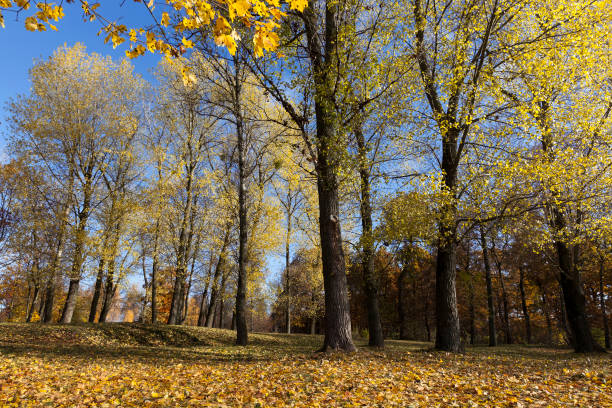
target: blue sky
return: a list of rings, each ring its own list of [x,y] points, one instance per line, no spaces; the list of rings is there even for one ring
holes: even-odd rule
[[[28,10],[17,16],[13,13],[4,12],[6,27],[0,30],[1,57],[0,68],[0,147],[2,151],[1,158],[6,158],[4,150],[7,128],[5,124],[5,104],[11,97],[28,92],[29,88],[28,70],[32,67],[34,61],[51,55],[55,49],[65,44],[71,46],[78,42],[82,43],[87,47],[87,51],[108,55],[117,60],[124,58],[127,47],[125,43],[115,49],[109,44],[104,44],[102,36],[96,36],[101,26],[98,22],[84,22],[82,18],[82,11],[77,4],[68,4],[64,2],[65,17],[56,24],[58,31],[32,32],[27,31],[24,26],[24,19],[31,14],[32,10]],[[142,4],[127,0],[122,7],[119,0],[105,2],[100,9],[105,17],[118,21],[129,26],[147,25],[151,22],[146,17]],[[149,70],[156,65],[161,56],[149,54],[132,61],[137,71],[146,78],[150,79]]]
[[[103,44],[104,37],[96,35],[101,26],[95,22],[83,22],[81,8],[76,4],[68,4],[64,2],[65,16],[60,22],[54,24],[58,27],[58,31],[32,32],[27,31],[24,26],[24,19],[31,14],[31,9],[18,16],[5,12],[6,28],[0,30],[1,57],[0,71],[0,161],[6,160],[5,143],[8,131],[5,121],[6,114],[4,107],[8,100],[16,95],[28,93],[30,88],[28,71],[33,65],[35,60],[47,58],[59,47],[65,44],[71,46],[78,42],[83,43],[88,51],[110,56],[116,60],[124,59],[127,47],[125,43],[115,49],[109,44]],[[98,9],[103,15],[130,27],[144,27],[150,24],[142,4],[127,0],[122,7],[120,0],[107,1]],[[161,56],[149,53],[132,61],[136,71],[148,80],[153,80],[150,71],[158,62]],[[268,268],[272,273],[270,278],[274,279],[283,267],[284,259],[279,254],[271,253],[267,258]],[[137,272],[129,279],[134,283],[141,284],[142,279]]]

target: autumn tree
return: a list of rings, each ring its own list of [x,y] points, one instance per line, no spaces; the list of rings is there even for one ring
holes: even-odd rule
[[[61,320],[68,323],[73,313],[87,247],[87,226],[95,200],[94,195],[110,156],[106,151],[112,147],[113,140],[126,134],[131,135],[136,132],[138,122],[135,112],[138,96],[138,79],[133,76],[131,65],[126,62],[117,64],[96,54],[87,55],[83,46],[78,44],[72,48],[64,47],[57,50],[49,60],[38,62],[31,72],[32,90],[30,95],[21,97],[10,105],[11,118],[16,134],[13,143],[18,154],[25,155],[47,173],[49,178],[64,185],[57,199],[58,239],[46,295],[48,300],[45,309],[44,322],[50,322],[53,303],[54,283],[57,275],[66,239],[70,237],[69,215],[72,208],[76,211],[69,290]]]

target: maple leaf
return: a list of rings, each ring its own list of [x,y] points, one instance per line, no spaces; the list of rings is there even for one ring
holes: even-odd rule
[[[36,31],[39,29],[39,25],[38,22],[35,17],[30,16],[25,19],[25,28],[29,31]]]
[[[293,9],[300,11],[303,11],[308,5],[308,0],[289,0],[290,4],[290,8]]]
[[[248,0],[237,0],[229,4],[229,16],[233,22],[236,16],[240,17],[244,17],[248,15],[251,5]]]

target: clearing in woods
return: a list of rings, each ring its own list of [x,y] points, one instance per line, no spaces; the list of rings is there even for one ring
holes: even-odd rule
[[[0,324],[0,407],[48,406],[59,407],[138,407],[239,406],[262,407],[287,406],[305,407],[350,406],[553,406],[612,407],[612,361],[609,355],[577,355],[568,350],[537,347],[510,346],[495,348],[479,347],[469,348],[465,354],[451,354],[431,351],[427,343],[388,340],[384,351],[366,348],[364,341],[356,340],[359,347],[356,353],[319,354],[312,351],[323,342],[320,336],[271,334],[251,334],[248,347],[233,346],[235,334],[230,330],[130,324],[72,325]]]

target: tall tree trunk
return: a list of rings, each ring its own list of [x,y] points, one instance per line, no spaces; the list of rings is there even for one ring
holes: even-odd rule
[[[487,295],[488,323],[489,346],[493,347],[497,345],[495,321],[495,307],[494,302],[492,280],[490,263],[488,246],[485,233],[483,227],[480,225],[480,231],[481,247],[483,256],[483,260],[485,272],[486,287]]]
[[[205,313],[206,307],[207,291],[203,291],[201,300],[200,305],[200,309],[199,311],[197,324],[199,327],[203,327],[205,322],[206,311]]]
[[[102,323],[106,322],[110,310],[112,306],[113,299],[117,288],[114,277],[115,273],[116,259],[118,251],[118,247],[119,243],[121,226],[120,221],[116,221],[112,232],[112,241],[109,256],[109,260],[107,263],[106,281],[105,286],[102,306],[99,317],[99,322]]]
[[[187,286],[184,292],[184,299],[182,308],[182,312],[178,323],[183,324],[188,314],[189,298],[194,270],[195,268],[195,264],[199,250],[199,244],[200,238],[199,234],[196,238],[195,246],[193,247],[191,267],[188,278]],[[196,217],[197,213],[197,207],[198,193],[196,193],[193,200],[189,224],[189,230],[187,244],[187,249],[185,262],[185,266],[187,269],[188,259],[188,255],[190,252],[192,245],[195,228]]]
[[[572,341],[575,352],[587,352],[602,351],[603,349],[593,338],[586,312],[585,298],[580,279],[580,274],[567,245],[563,242],[557,241],[555,246],[557,250],[560,270],[559,280],[563,294],[564,305],[568,323],[571,333]],[[555,217],[563,217],[559,212]]]
[[[53,312],[56,284],[59,273],[59,269],[65,241],[68,219],[71,203],[71,198],[73,191],[75,175],[74,170],[74,164],[71,162],[71,167],[69,172],[67,188],[62,208],[58,214],[58,230],[55,250],[50,267],[49,278],[46,289],[45,298],[45,305],[41,321],[45,323],[50,323],[53,318]]]
[[[403,266],[398,276],[397,283],[398,291],[397,306],[399,322],[399,337],[401,340],[405,340],[409,339],[407,327],[408,320],[405,308],[405,291],[406,279],[408,276],[408,266],[406,262]]]
[[[214,313],[217,301],[218,301],[219,287],[219,279],[224,273],[227,253],[226,253],[230,238],[231,225],[227,223],[224,238],[215,270],[212,283],[210,299],[204,324],[207,327],[213,327]]]
[[[73,254],[73,259],[71,271],[69,288],[62,314],[60,320],[61,323],[71,323],[76,304],[84,259],[84,254],[87,235],[86,228],[90,213],[90,205],[93,192],[93,181],[92,176],[93,166],[91,163],[84,175],[85,179],[85,183],[83,187],[83,200],[82,209],[79,211],[77,227],[75,237],[75,246]]]
[[[287,226],[285,248],[285,270],[286,280],[285,284],[286,306],[286,315],[285,317],[286,333],[289,334],[291,333],[291,294],[290,259],[290,249],[291,227],[291,214],[288,208],[287,215]],[[288,197],[290,197],[290,190],[288,190]]]
[[[111,260],[108,265],[108,269],[104,293],[102,306],[99,317],[99,322],[103,323],[107,321],[108,315],[112,306],[113,299],[116,293],[117,285],[114,281],[114,275],[115,261]]]
[[[573,347],[574,343],[572,332],[568,326],[566,309],[563,291],[561,287],[559,287],[559,315],[560,315],[558,320],[560,328],[565,335],[566,344]]]
[[[367,147],[360,122],[354,127],[354,133],[358,147],[360,184],[360,211],[362,226],[361,246],[362,248],[362,267],[367,305],[369,344],[372,347],[384,347],[384,339],[380,315],[378,296],[378,282],[375,271],[374,258],[374,241],[371,200],[370,167],[367,156]]]
[[[424,322],[426,331],[427,339],[428,342],[431,342],[431,328],[429,322],[429,309],[430,305],[429,298],[426,298],[425,303],[424,318]]]
[[[338,36],[337,20],[339,11],[339,3],[335,1],[327,1],[325,5],[324,43],[319,35],[321,24],[316,13],[310,6],[305,9],[302,15],[305,27],[308,51],[314,77],[317,154],[316,171],[320,219],[320,237],[322,253],[322,263],[325,298],[325,336],[322,351],[336,350],[355,351],[352,337],[346,271],[339,215],[339,189],[337,175],[340,164],[340,156],[338,138],[338,120],[335,108],[335,95],[334,74],[337,58]]]
[[[577,265],[578,249],[577,244],[571,245],[561,239],[556,239],[555,244],[559,265],[559,281],[563,296],[564,306],[571,333],[571,339],[575,352],[591,352],[604,350],[595,340],[592,334],[586,311],[586,303],[579,270]],[[537,120],[542,132],[541,142],[543,152],[549,161],[555,161],[549,109],[551,105],[546,101],[539,101],[539,113]],[[566,229],[567,225],[566,219],[562,209],[556,202],[546,202],[549,215],[549,221],[551,228],[557,237],[562,236]],[[553,196],[557,195],[553,191]]]
[[[611,349],[610,329],[608,323],[606,308],[606,296],[604,292],[604,273],[605,259],[603,256],[600,258],[599,279],[599,295],[600,305],[602,317],[602,323],[604,330],[604,334],[605,348]]]
[[[316,333],[316,317],[313,316],[310,321],[310,333],[311,335],[315,335]]]
[[[219,308],[219,323],[217,327],[222,328],[223,324],[224,313],[225,297],[225,293],[227,284],[227,280],[230,274],[230,270],[226,267],[222,275],[219,293],[219,300],[218,304]]]
[[[167,324],[171,325],[180,324],[183,313],[185,287],[186,283],[187,255],[190,249],[188,243],[190,232],[189,222],[192,212],[193,194],[192,190],[195,167],[192,157],[187,169],[187,174],[186,187],[187,199],[183,213],[182,218],[179,235],[179,244],[177,254],[177,263],[170,311]]]
[[[205,282],[205,287],[202,292],[202,296],[200,304],[197,325],[201,327],[205,325],[206,313],[207,298],[210,284],[211,280],[212,266],[212,258],[209,261],[209,266],[206,277]]]
[[[189,298],[190,290],[191,292],[192,279],[194,272],[197,254],[199,247],[199,239],[195,245],[193,257],[187,287],[185,294],[184,305],[183,310],[183,315],[180,323],[184,323],[186,319],[188,314]]]
[[[141,259],[143,282],[144,280],[143,286],[144,284],[145,292],[143,298],[142,307],[141,312],[138,319],[141,323],[145,323],[146,306],[147,308],[148,301],[150,294],[150,283],[148,277],[146,266],[146,247],[143,240],[141,243],[142,247]]]
[[[42,315],[45,305],[46,301],[45,296],[45,290],[42,290],[41,292],[41,296],[40,301],[38,307],[38,312],[37,310],[40,319],[42,319]],[[45,289],[47,288],[42,288]]]
[[[441,225],[440,230],[440,237],[438,247],[436,267],[436,349],[447,351],[457,352],[461,351],[460,333],[457,307],[456,290],[456,254],[455,231],[454,227],[449,228],[447,225]]]
[[[114,219],[112,218],[116,215],[117,199],[116,192],[111,192],[111,204],[109,212],[107,215],[106,224],[104,231],[100,257],[94,290],[88,321],[91,323],[95,322],[100,299],[103,294],[104,284],[104,272],[108,262],[109,251],[108,244],[111,237]]]
[[[70,279],[68,291],[65,304],[62,313],[60,320],[60,323],[71,323],[74,310],[76,306],[76,302],[79,288],[80,279]]]
[[[506,344],[512,344],[513,341],[511,331],[509,320],[509,308],[507,296],[507,293],[505,289],[505,284],[503,275],[502,270],[501,261],[498,260],[496,263],[501,290],[502,295],[503,315],[504,329]]]
[[[450,107],[445,112],[439,99],[434,78],[428,60],[426,47],[424,43],[425,35],[425,27],[427,22],[420,0],[414,2],[415,42],[415,54],[421,76],[425,94],[433,114],[436,119],[441,136],[442,152],[441,168],[443,179],[442,192],[447,195],[447,200],[440,209],[439,224],[439,233],[436,260],[436,349],[458,353],[461,349],[460,328],[457,305],[456,288],[456,258],[457,212],[456,195],[457,173],[460,157],[458,146],[460,129],[465,132],[469,131],[469,126],[462,127],[456,120],[456,112]],[[458,98],[461,96],[457,93],[450,98]],[[486,47],[486,36],[481,47]]]
[[[239,229],[238,277],[236,296],[236,327],[237,331],[236,344],[244,346],[248,344],[248,331],[246,319],[246,289],[247,273],[246,269],[247,257],[247,247],[248,243],[247,230],[248,226],[247,219],[246,196],[246,173],[245,164],[246,144],[243,126],[242,109],[241,103],[242,93],[242,85],[240,75],[240,65],[238,59],[234,58],[235,73],[234,80],[234,111],[236,122],[236,126],[238,158],[238,173]]]
[[[530,317],[527,305],[526,299],[524,277],[524,267],[519,266],[519,287],[520,291],[522,308],[525,326],[526,343],[529,344],[531,343],[531,332]]]
[[[221,297],[218,309],[218,321],[217,328],[223,328],[224,305],[225,304],[223,295]]]
[[[39,284],[35,283],[31,302],[29,304],[26,317],[26,322],[31,322],[36,300],[38,299],[39,289]]]
[[[466,261],[465,270],[468,275],[469,309],[469,324],[470,344],[473,345],[475,344],[475,339],[476,335],[475,330],[475,296],[474,289],[473,274],[470,268],[470,242],[468,242],[468,246],[466,252]]]
[[[98,306],[102,290],[102,284],[104,276],[105,257],[102,253],[99,263],[94,289],[88,320],[91,323],[95,322]]]
[[[537,280],[536,283],[539,289],[542,305],[542,311],[544,315],[547,327],[547,344],[552,345],[552,324],[551,317],[549,312],[549,308],[545,291],[544,290],[542,282],[539,280]]]
[[[160,225],[160,221],[159,216],[156,221],[156,225],[155,229],[154,238],[153,258],[151,274],[151,320],[152,324],[158,323],[157,322],[157,273],[159,265],[159,245]]]
[[[441,350],[455,352],[461,351],[460,329],[457,305],[456,288],[456,216],[455,189],[457,177],[456,168],[457,143],[458,133],[454,130],[450,130],[443,134],[443,146],[442,165],[444,184],[444,188],[452,197],[448,203],[444,204],[441,210],[442,215],[439,224],[439,234],[436,261],[436,341],[435,348]]]
[[[28,278],[28,280],[27,284],[28,288],[26,298],[26,314],[25,312],[26,318],[26,323],[27,321],[27,317],[30,313],[29,314],[31,304],[31,300],[30,300],[32,292],[32,284]]]

